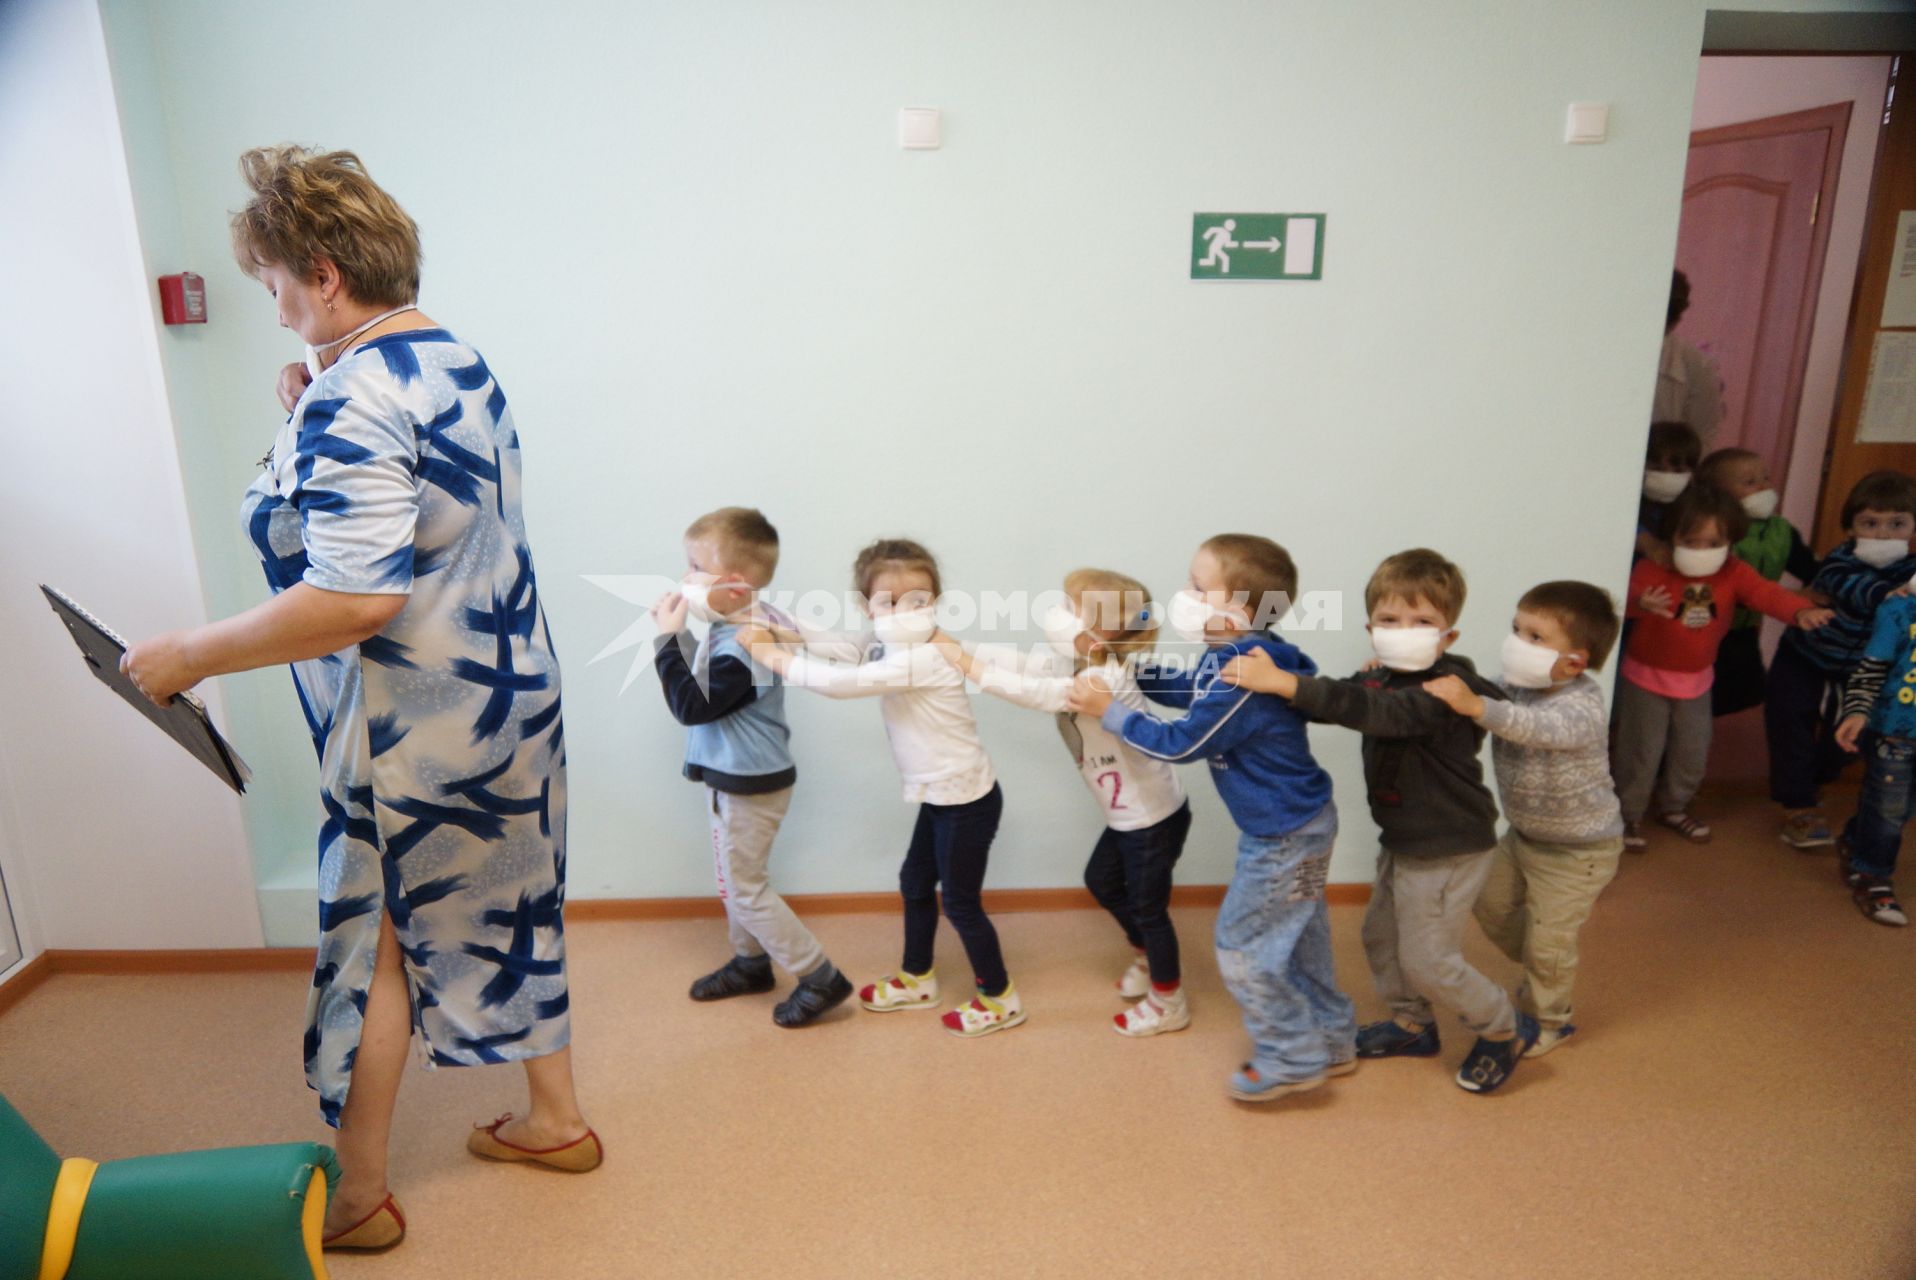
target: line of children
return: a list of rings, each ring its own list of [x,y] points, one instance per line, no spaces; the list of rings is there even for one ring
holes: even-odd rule
[[[800,1027],[845,1000],[853,988],[766,880],[766,863],[795,780],[781,700],[787,682],[837,698],[878,696],[906,798],[921,810],[900,874],[906,941],[899,969],[858,992],[872,1012],[940,1008],[932,951],[940,902],[966,948],[978,994],[941,1018],[949,1031],[970,1038],[1021,1025],[1027,1017],[980,896],[1003,796],[966,699],[965,683],[1054,715],[1107,822],[1086,869],[1086,883],[1138,953],[1117,985],[1135,1004],[1113,1018],[1117,1032],[1146,1037],[1189,1025],[1169,893],[1191,818],[1173,763],[1204,758],[1240,834],[1238,863],[1215,927],[1219,970],[1242,1009],[1253,1051],[1228,1086],[1237,1099],[1262,1102],[1316,1087],[1367,1057],[1430,1057],[1441,1051],[1432,1002],[1453,1006],[1478,1038],[1456,1077],[1460,1088],[1486,1094],[1570,1035],[1579,931],[1647,812],[1694,841],[1711,833],[1687,811],[1707,756],[1713,674],[1740,605],[1793,624],[1769,681],[1772,734],[1785,707],[1828,729],[1827,751],[1867,751],[1874,764],[1843,842],[1843,874],[1867,916],[1903,924],[1889,876],[1916,785],[1915,481],[1894,472],[1865,477],[1843,509],[1847,540],[1813,577],[1834,611],[1771,580],[1807,571],[1800,535],[1777,516],[1760,457],[1724,449],[1669,498],[1660,533],[1633,568],[1613,750],[1606,750],[1600,670],[1618,636],[1608,595],[1586,583],[1546,582],[1520,600],[1495,684],[1451,652],[1466,591],[1461,570],[1424,548],[1387,558],[1367,583],[1365,603],[1375,661],[1346,680],[1330,680],[1274,629],[1296,592],[1296,568],[1280,545],[1250,534],[1207,539],[1163,620],[1137,580],[1107,571],[1078,571],[1045,631],[1061,665],[1012,664],[988,648],[973,652],[935,628],[939,566],[920,544],[887,538],[860,552],[852,576],[878,639],[833,663],[757,598],[777,566],[777,534],[758,512],[727,507],[688,528],[685,590],[660,602],[657,665],[672,713],[689,728],[685,774],[705,785],[734,958],[692,988],[701,1001],[770,990],[774,960],[800,979],[773,1018]],[[1382,846],[1362,940],[1389,1019],[1359,1028],[1332,969],[1324,885],[1338,822],[1328,780],[1304,737],[1309,720],[1360,731],[1368,797]],[[1466,915],[1525,972],[1515,999],[1463,958]],[[1798,664],[1847,683],[1843,722],[1793,686]],[[1150,662],[1164,625],[1204,651],[1190,670]],[[1501,837],[1478,757],[1488,731],[1508,824]],[[688,611],[713,625],[689,654],[683,631]],[[1152,715],[1146,699],[1183,711],[1175,720]]]

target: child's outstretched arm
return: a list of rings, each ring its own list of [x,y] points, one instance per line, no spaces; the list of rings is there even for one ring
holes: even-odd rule
[[[778,645],[767,631],[756,627],[739,629],[738,641],[754,659],[782,676],[790,685],[840,699],[876,696],[903,691],[924,683],[920,662],[914,660],[914,647],[892,647],[880,659],[854,664],[840,664],[793,652]],[[932,662],[940,661],[934,656],[929,656]]]
[[[687,726],[715,722],[757,698],[757,679],[749,663],[730,653],[713,653],[703,684],[693,676],[687,655],[688,639],[685,631],[686,601],[675,591],[660,600],[651,611],[660,631],[655,643],[655,671],[659,676],[668,708],[678,722]]]
[[[1834,740],[1845,752],[1854,753],[1859,750],[1859,740],[1875,702],[1887,678],[1890,664],[1886,659],[1864,657],[1845,682],[1841,704],[1841,719],[1834,732]]]
[[[1268,650],[1257,648],[1241,653],[1234,657],[1222,668],[1219,679],[1227,683],[1256,692],[1273,694],[1288,700],[1296,695],[1298,675],[1277,665]]]
[[[1736,572],[1733,581],[1738,603],[1744,603],[1788,625],[1793,625],[1806,630],[1814,630],[1827,623],[1834,616],[1832,610],[1816,606],[1812,601],[1765,578],[1743,561],[1735,560]]]
[[[1292,698],[1293,706],[1310,718],[1346,727],[1371,737],[1394,738],[1423,736],[1440,728],[1453,717],[1450,707],[1422,689],[1396,689],[1371,688],[1350,681],[1308,676],[1296,677],[1296,691]]]
[[[1569,750],[1607,742],[1608,722],[1600,698],[1560,697],[1528,704],[1481,697],[1460,677],[1449,675],[1424,683],[1423,689],[1458,714],[1463,715],[1501,738],[1521,746],[1553,750]]]
[[[932,645],[943,658],[983,690],[1014,704],[1035,710],[1053,713],[1063,711],[1073,684],[1072,677],[1049,674],[1028,668],[1014,653],[1005,655],[1006,661],[996,660],[998,652],[986,647],[973,653],[941,630],[934,634]]]
[[[1216,756],[1240,742],[1252,731],[1252,716],[1238,714],[1253,695],[1249,690],[1218,684],[1191,699],[1186,715],[1175,720],[1161,720],[1147,712],[1128,707],[1114,698],[1109,688],[1094,671],[1081,675],[1073,685],[1065,706],[1072,711],[1097,715],[1106,729],[1147,756],[1174,762]]]

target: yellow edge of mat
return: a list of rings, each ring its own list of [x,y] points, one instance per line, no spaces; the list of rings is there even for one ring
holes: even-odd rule
[[[38,1280],[63,1280],[71,1264],[83,1208],[98,1165],[92,1161],[76,1157],[63,1160],[52,1195]]]
[[[330,1280],[323,1257],[322,1231],[328,1205],[328,1188],[324,1169],[316,1165],[307,1190],[301,1218],[301,1226],[303,1241],[314,1280]]]

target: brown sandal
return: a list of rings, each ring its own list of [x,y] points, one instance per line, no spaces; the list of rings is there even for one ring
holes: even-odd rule
[[[322,1239],[322,1248],[330,1250],[383,1250],[399,1244],[406,1234],[406,1220],[394,1197],[390,1193],[372,1212],[351,1227]]]
[[[590,1129],[581,1137],[561,1146],[543,1149],[529,1149],[498,1138],[498,1130],[514,1118],[512,1113],[506,1113],[489,1125],[475,1125],[467,1143],[469,1152],[483,1159],[506,1162],[529,1162],[572,1173],[583,1173],[596,1169],[603,1161],[603,1147],[596,1133]]]

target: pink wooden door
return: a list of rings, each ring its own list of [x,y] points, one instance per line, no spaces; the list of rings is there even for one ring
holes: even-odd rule
[[[1777,488],[1782,489],[1788,467],[1835,185],[1851,104],[1841,104],[1693,133],[1686,174],[1676,262],[1692,285],[1691,305],[1676,330],[1715,360],[1723,383],[1724,412],[1713,446],[1741,445],[1765,457]]]

